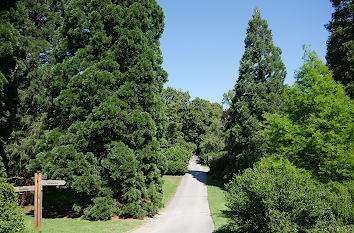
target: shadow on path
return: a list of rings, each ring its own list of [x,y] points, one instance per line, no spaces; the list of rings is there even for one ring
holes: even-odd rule
[[[188,173],[192,175],[193,177],[194,178],[198,180],[200,182],[206,185],[207,183],[207,172],[201,171],[191,170],[190,169]]]

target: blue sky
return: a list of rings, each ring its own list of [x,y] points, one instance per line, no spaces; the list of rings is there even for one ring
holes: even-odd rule
[[[189,91],[192,98],[198,97],[220,103],[222,98],[222,94],[234,86],[238,77],[239,62],[244,52],[244,41],[248,22],[252,15],[254,7],[258,6],[261,12],[262,17],[268,21],[269,26],[272,31],[274,44],[282,49],[282,58],[287,70],[287,77],[285,83],[292,85],[294,81],[294,73],[302,64],[301,58],[303,54],[302,44],[310,45],[318,54],[321,59],[325,61],[326,44],[329,34],[324,26],[331,19],[331,15],[334,11],[329,0],[215,0],[157,0],[164,10],[165,16],[165,30],[161,40],[161,47],[164,59],[163,67],[169,73],[169,82],[164,86],[170,86],[174,88]]]

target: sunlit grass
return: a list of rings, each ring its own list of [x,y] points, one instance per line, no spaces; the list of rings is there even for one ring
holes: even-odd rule
[[[141,220],[131,219],[123,220],[101,221],[90,221],[84,220],[77,218],[43,218],[42,223],[42,229],[41,229],[43,233],[59,233],[63,232],[68,233],[96,233],[100,232],[105,233],[115,233],[126,232],[138,227],[147,221],[145,220]],[[163,187],[163,199],[162,201],[164,207],[174,195],[176,191],[182,176],[164,176],[163,178],[164,182]],[[25,221],[26,229],[25,233],[34,232],[34,216],[24,216]]]
[[[226,191],[222,188],[224,187],[222,182],[214,179],[208,175],[207,182],[207,187],[209,206],[212,218],[214,223],[215,231],[220,230],[222,226],[227,224],[228,220],[227,214],[227,210],[225,197]]]

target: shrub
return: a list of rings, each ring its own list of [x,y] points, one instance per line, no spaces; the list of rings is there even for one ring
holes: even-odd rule
[[[167,160],[167,174],[171,174],[175,175],[179,174],[183,174],[187,172],[188,168],[189,161],[192,155],[192,153],[186,149],[182,147],[178,146],[173,146],[175,147],[168,148],[164,153]]]
[[[335,216],[331,203],[326,198],[328,191],[324,185],[315,183],[309,178],[308,173],[303,170],[298,169],[287,160],[279,158],[272,158],[270,159],[264,159],[255,165],[253,169],[246,169],[242,175],[236,175],[233,180],[226,185],[228,191],[227,198],[227,205],[231,210],[230,214],[231,218],[228,228],[231,232],[344,232],[352,226],[345,226],[343,222]]]
[[[344,183],[334,182],[327,184],[328,189],[327,191],[326,198],[330,203],[333,211],[337,219],[346,224],[352,224],[352,227],[354,227],[354,180],[352,180]],[[352,232],[354,232],[354,228],[353,230]]]
[[[97,197],[93,199],[94,204],[88,207],[84,210],[84,216],[86,219],[97,220],[109,220],[113,215],[115,211],[116,207],[116,201],[113,199],[109,197]]]
[[[24,230],[24,221],[22,215],[22,208],[18,204],[18,198],[16,193],[14,192],[13,185],[7,183],[1,180],[0,181],[0,233],[4,233],[19,232]]]

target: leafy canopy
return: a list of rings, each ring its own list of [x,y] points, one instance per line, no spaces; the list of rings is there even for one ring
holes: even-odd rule
[[[283,96],[285,105],[284,114],[264,114],[266,119],[265,124],[264,135],[271,144],[271,151],[283,155],[297,165],[310,171],[319,179],[325,181],[338,181],[349,179],[353,179],[354,171],[354,145],[353,141],[354,125],[353,121],[354,107],[353,102],[345,93],[343,86],[333,80],[331,71],[318,58],[315,52],[305,49],[304,63],[296,75],[296,81],[293,88],[288,88]]]

